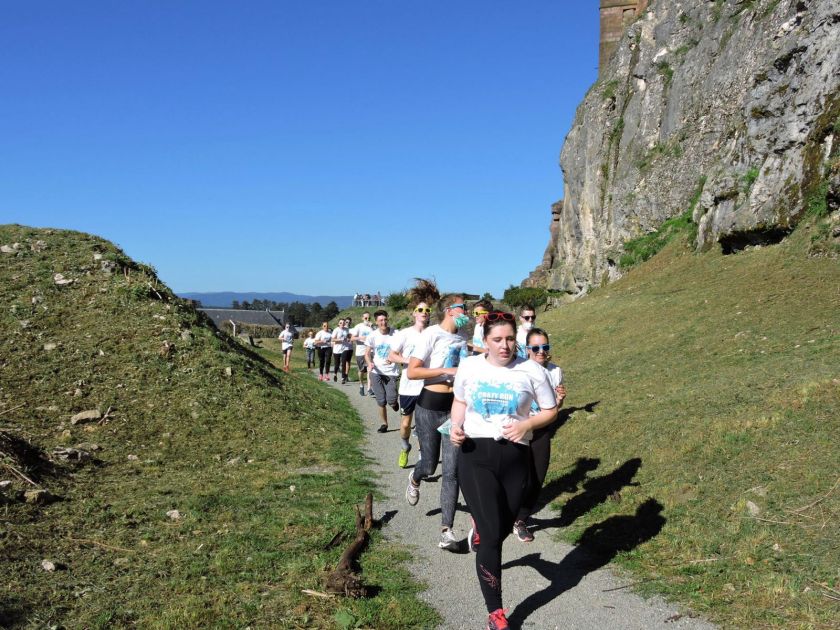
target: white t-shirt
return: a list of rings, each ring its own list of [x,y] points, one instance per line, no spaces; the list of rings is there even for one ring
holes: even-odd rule
[[[281,351],[285,351],[293,346],[293,342],[294,336],[292,332],[285,330],[281,331],[278,338],[280,339],[281,343]]]
[[[547,371],[535,362],[516,358],[506,366],[501,367],[492,365],[484,354],[462,360],[455,379],[454,388],[455,398],[466,403],[467,407],[465,416],[464,431],[470,438],[500,438],[504,424],[527,419],[530,415],[532,401],[536,402],[540,409],[549,409],[556,406],[554,391],[549,381]],[[531,441],[532,432],[528,432],[519,443],[527,444]]]
[[[321,347],[328,346],[332,336],[331,332],[322,329],[316,333],[314,338],[319,348]]]
[[[341,354],[345,347],[345,342],[349,337],[349,331],[341,327],[337,327],[332,334],[333,354]]]
[[[475,325],[471,343],[474,348],[485,348],[484,339],[484,328],[483,324],[476,323]]]
[[[550,361],[546,366],[542,366],[534,360],[530,359],[528,360],[535,363],[545,371],[548,377],[550,386],[554,389],[563,382],[563,373],[561,368]],[[532,402],[531,414],[539,413],[540,409],[536,402]],[[555,398],[555,406],[556,404],[556,396]]]
[[[314,349],[315,347],[315,341],[314,337],[308,337],[304,340],[303,344],[304,348],[309,349]]]
[[[373,332],[373,328],[368,324],[363,323],[365,322],[361,322],[350,330],[351,335],[361,339],[357,342],[355,354],[357,356],[363,356],[365,353],[365,344],[367,336]]]
[[[526,330],[524,326],[520,324],[517,329],[516,342],[517,340],[517,356],[523,359],[528,359],[528,355],[526,346],[527,342],[527,337],[529,330]]]
[[[401,355],[406,358],[410,357],[422,333],[412,326],[398,331],[392,335],[391,342],[391,350]],[[422,390],[424,383],[422,379],[409,379],[404,372],[400,380],[398,394],[405,396],[414,396],[419,395]]]
[[[377,373],[381,375],[394,377],[399,375],[399,366],[389,360],[392,336],[390,330],[384,334],[377,329],[368,335],[365,342],[367,347],[371,348],[371,354],[373,362],[373,372]]]
[[[449,333],[439,325],[434,325],[425,329],[417,341],[410,358],[421,359],[424,368],[458,367],[462,358],[467,357],[467,343],[464,337],[456,333]],[[452,383],[455,377],[448,375],[441,375],[424,380],[424,385],[429,385],[437,383]]]

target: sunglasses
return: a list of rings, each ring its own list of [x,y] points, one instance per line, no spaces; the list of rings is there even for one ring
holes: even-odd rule
[[[488,311],[484,310],[475,310],[474,312],[474,316],[480,316],[487,315],[488,313]]]
[[[520,316],[521,318],[522,319],[526,321],[534,321],[536,318],[536,316],[532,315],[530,316]]]
[[[499,320],[501,320],[513,322],[515,318],[513,314],[505,312],[495,311],[493,312],[488,312],[486,316],[487,322],[493,322]]]
[[[550,351],[550,344],[542,344],[538,345],[530,345],[526,346],[527,349],[535,353],[535,354],[540,352],[547,353]]]
[[[418,307],[414,309],[415,314],[416,313],[425,313],[427,314],[432,312],[432,309],[429,307]]]
[[[465,304],[463,303],[456,303],[458,304],[453,304],[448,306],[447,308],[451,310],[460,308],[461,309],[466,310],[465,308]]]

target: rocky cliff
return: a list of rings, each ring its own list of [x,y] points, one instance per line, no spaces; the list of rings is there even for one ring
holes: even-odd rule
[[[690,212],[697,227],[696,248],[704,250],[717,244],[731,252],[747,244],[777,242],[791,230],[819,196],[835,207],[840,193],[840,6],[836,0],[654,0],[643,14],[630,25],[597,82],[584,97],[562,150],[560,162],[564,175],[564,201],[552,207],[551,240],[541,264],[523,284],[576,294],[622,274],[617,262],[625,242],[657,229],[666,219]]]

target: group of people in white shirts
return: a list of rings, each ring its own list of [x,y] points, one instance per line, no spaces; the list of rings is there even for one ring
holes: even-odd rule
[[[433,308],[427,301],[417,302],[412,312],[413,325],[397,331],[390,329],[386,310],[363,314],[363,322],[353,327],[347,318],[332,332],[326,323],[310,338],[319,355],[319,380],[329,380],[329,354],[339,357],[332,380],[347,381],[347,366],[354,342],[362,396],[366,393],[363,374],[379,408],[380,433],[388,432],[388,407],[400,413],[398,466],[407,468],[413,419],[420,452],[408,479],[405,495],[410,506],[419,504],[422,481],[434,475],[439,463],[443,463],[440,490],[441,522],[439,548],[454,551],[462,546],[453,528],[458,496],[461,491],[471,515],[466,544],[476,553],[476,574],[488,612],[487,629],[502,630],[508,627],[501,599],[501,544],[511,532],[523,543],[535,539],[526,522],[534,509],[548,466],[553,425],[566,394],[561,369],[550,361],[549,334],[537,327],[534,307],[522,307],[518,316],[495,310],[490,302],[480,299],[469,310],[462,295],[446,295],[436,300],[439,324],[429,325]],[[465,334],[472,317],[476,323],[471,337]]]

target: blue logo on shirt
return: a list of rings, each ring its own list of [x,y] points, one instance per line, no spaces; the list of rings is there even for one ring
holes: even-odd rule
[[[444,361],[443,367],[447,368],[458,367],[460,363],[460,359],[466,356],[466,346],[462,343],[457,345],[453,345],[449,347],[447,355]]]
[[[476,390],[472,394],[472,408],[486,419],[493,415],[515,415],[518,409],[519,399],[518,393],[508,385],[504,384],[496,385],[479,380]]]

